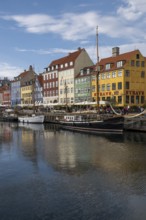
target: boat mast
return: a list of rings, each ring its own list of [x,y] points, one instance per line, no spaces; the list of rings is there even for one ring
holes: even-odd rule
[[[98,25],[96,28],[96,42],[97,56],[96,72],[96,94],[97,108],[97,113],[99,114],[100,113],[99,104],[99,94],[98,87],[99,81],[98,83],[99,79],[98,80],[99,76],[99,65],[98,67],[99,62],[99,58],[98,43]]]
[[[97,65],[99,62],[99,57],[98,44],[98,25],[96,28],[96,42],[97,56]]]

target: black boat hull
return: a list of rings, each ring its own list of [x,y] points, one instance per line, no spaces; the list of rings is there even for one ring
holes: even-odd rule
[[[122,133],[124,128],[124,118],[122,117],[119,118],[117,117],[113,118],[110,118],[103,121],[89,121],[91,122],[85,121],[61,121],[60,124],[61,128],[66,130],[77,131],[86,133],[90,133],[94,134],[99,133]]]

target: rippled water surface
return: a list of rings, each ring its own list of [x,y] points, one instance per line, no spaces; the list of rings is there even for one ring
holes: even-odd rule
[[[58,130],[54,126],[44,125],[31,125],[0,123],[0,220],[48,220],[96,220],[100,219],[115,220],[146,220],[146,133],[133,133],[129,132],[119,135],[90,135]]]

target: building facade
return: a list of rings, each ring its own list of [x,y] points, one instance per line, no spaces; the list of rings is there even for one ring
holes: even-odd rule
[[[91,67],[86,67],[80,70],[80,72],[75,78],[75,103],[86,102],[91,102],[93,101],[92,96],[92,88],[91,84],[92,80],[92,74],[94,73],[94,69],[95,67],[93,66],[89,66]]]
[[[92,94],[93,98],[99,97],[99,100],[108,100],[112,102],[117,106],[136,106],[134,105],[142,106],[145,104],[146,100],[146,58],[141,54],[139,50],[136,50],[122,54],[119,54],[119,47],[113,48],[112,57],[101,59],[97,65],[97,69],[100,69],[100,72],[97,71],[98,77],[98,88],[96,93],[96,86],[93,85],[96,83],[95,76],[92,85],[94,89]],[[98,96],[97,94],[98,91]]]
[[[93,63],[86,51],[85,49],[78,48],[78,50],[74,52],[70,53],[66,56],[57,60],[52,61],[48,68],[47,67],[47,72],[44,73],[44,103],[57,103],[61,105],[69,105],[74,103],[75,102],[75,98],[74,87],[75,87],[74,82],[75,76],[79,73],[80,69],[81,69],[87,66],[93,66]]]

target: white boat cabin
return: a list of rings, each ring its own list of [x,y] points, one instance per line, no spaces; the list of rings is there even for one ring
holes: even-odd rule
[[[65,121],[82,121],[83,119],[82,120],[82,115],[65,115],[64,118]]]

